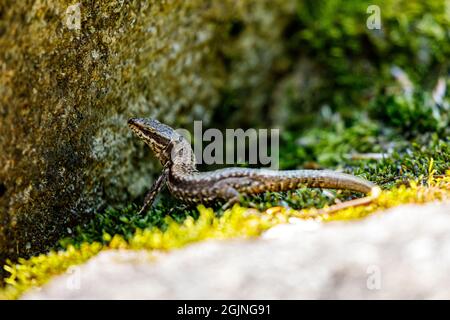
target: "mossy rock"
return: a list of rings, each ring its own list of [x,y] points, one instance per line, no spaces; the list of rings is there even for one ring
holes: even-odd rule
[[[144,193],[156,171],[150,161],[150,153],[130,133],[126,124],[128,118],[134,116],[152,116],[174,126],[192,123],[193,118],[208,121],[226,91],[238,89],[248,91],[247,98],[240,103],[245,108],[258,108],[273,85],[274,68],[283,68],[273,62],[282,60],[286,50],[281,36],[289,21],[296,15],[294,2],[251,0],[242,1],[220,0],[205,2],[200,0],[158,1],[63,1],[18,1],[6,0],[0,4],[0,185],[0,265],[7,258],[25,257],[46,250],[72,227],[108,205],[123,205]],[[78,29],[75,19],[79,8],[81,19]]]

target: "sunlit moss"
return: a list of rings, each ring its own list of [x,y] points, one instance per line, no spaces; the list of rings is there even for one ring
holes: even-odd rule
[[[425,184],[410,182],[408,187],[404,185],[383,191],[379,197],[369,205],[344,209],[330,215],[316,215],[317,209],[293,210],[283,207],[272,207],[262,212],[255,209],[246,208],[236,205],[221,216],[217,216],[212,209],[198,206],[199,215],[198,219],[188,216],[181,224],[169,216],[165,218],[166,225],[164,229],[155,227],[147,229],[137,229],[132,237],[127,240],[124,236],[104,234],[103,239],[105,243],[94,242],[90,243],[84,242],[77,248],[70,244],[65,250],[55,251],[27,259],[21,259],[15,264],[9,262],[4,268],[10,275],[6,279],[7,287],[0,292],[0,299],[12,299],[17,298],[28,289],[45,284],[52,276],[64,273],[70,266],[82,263],[103,250],[118,249],[124,249],[169,250],[182,247],[190,243],[208,239],[222,239],[255,237],[271,227],[281,223],[287,223],[291,217],[306,219],[317,219],[322,221],[345,220],[351,220],[361,218],[377,211],[408,203],[424,203],[437,200],[450,199],[450,170],[445,176],[435,177],[430,176]]]
[[[11,274],[6,279],[7,286],[0,294],[0,298],[16,298],[29,288],[39,286],[45,283],[54,275],[64,273],[68,267],[84,262],[102,250],[111,249],[152,249],[167,250],[181,247],[189,243],[206,239],[223,239],[237,237],[246,237],[257,236],[263,231],[276,224],[287,221],[286,216],[280,217],[273,217],[265,216],[255,210],[251,210],[238,206],[226,212],[220,217],[216,217],[212,209],[199,206],[199,217],[196,221],[191,217],[187,217],[183,223],[178,223],[170,217],[166,217],[167,226],[164,231],[159,228],[145,229],[147,230],[137,229],[133,237],[128,241],[121,235],[110,236],[104,233],[104,239],[109,241],[106,245],[98,242],[84,243],[78,248],[72,245],[67,246],[67,250],[55,251],[27,259],[20,259],[18,263],[14,264],[10,262],[3,268]]]
[[[321,216],[320,219],[324,221],[343,220],[352,220],[364,217],[374,212],[394,207],[403,204],[412,203],[421,204],[429,202],[442,200],[450,198],[450,172],[447,172],[446,176],[429,179],[427,185],[420,185],[415,182],[410,182],[409,186],[402,185],[387,191],[383,191],[377,199],[370,204],[366,206],[353,207],[341,210],[334,214]],[[314,214],[315,208],[299,214],[304,216],[310,214]]]
[[[5,289],[0,290],[0,299],[12,299],[17,298],[25,291],[30,288],[39,286],[47,282],[52,276],[64,273],[70,266],[82,263],[98,253],[104,247],[99,243],[96,242],[92,243],[83,243],[78,250],[73,246],[69,246],[65,251],[53,251],[46,254],[42,254],[26,259],[20,259],[15,265],[9,261],[3,268],[11,275],[5,279],[6,285]]]

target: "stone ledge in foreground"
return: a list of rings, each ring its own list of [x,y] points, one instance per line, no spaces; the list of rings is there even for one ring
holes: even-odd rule
[[[68,275],[57,277],[38,292],[31,292],[23,296],[24,299],[400,299],[421,299],[450,298],[450,203],[435,203],[426,205],[407,205],[395,208],[358,222],[333,222],[324,225],[309,221],[295,220],[289,225],[282,225],[272,228],[259,239],[253,240],[213,241],[199,243],[161,256],[151,262],[148,252],[116,251],[103,252],[79,268],[80,281],[78,290],[67,284],[74,280]]]

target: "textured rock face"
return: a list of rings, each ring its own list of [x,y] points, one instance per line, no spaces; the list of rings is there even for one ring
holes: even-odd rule
[[[55,279],[43,287],[41,291],[29,293],[22,298],[29,299],[448,299],[450,295],[450,235],[450,203],[421,206],[403,206],[358,222],[320,224],[316,222],[298,220],[291,224],[274,227],[264,234],[262,239],[243,241],[204,242],[160,256],[142,252],[112,251],[104,252],[70,273]]]
[[[0,261],[8,257],[26,256],[44,250],[69,226],[108,204],[122,203],[143,193],[151,181],[152,165],[145,165],[150,158],[149,152],[128,131],[125,120],[132,116],[152,116],[173,125],[187,124],[195,119],[207,120],[219,103],[223,92],[244,90],[246,99],[242,101],[242,111],[261,107],[273,83],[270,76],[277,68],[283,71],[287,64],[281,63],[285,50],[281,36],[286,25],[295,13],[295,3],[283,1],[202,1],[198,0],[160,1],[81,1],[77,4],[62,0],[16,1],[7,0],[0,3]]]

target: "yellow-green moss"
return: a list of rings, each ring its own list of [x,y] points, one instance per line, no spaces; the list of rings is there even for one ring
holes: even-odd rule
[[[96,242],[82,244],[78,250],[73,245],[62,251],[54,251],[27,259],[21,259],[16,264],[9,262],[4,268],[10,275],[6,279],[7,287],[0,292],[0,299],[15,299],[30,288],[38,287],[46,283],[52,276],[64,273],[70,266],[83,263],[103,250],[124,249],[168,250],[181,247],[193,242],[209,239],[219,239],[255,237],[271,227],[281,223],[285,223],[292,217],[307,219],[318,219],[323,221],[346,220],[361,218],[378,211],[408,203],[425,203],[430,201],[450,199],[450,170],[445,176],[429,178],[425,186],[412,181],[408,187],[402,186],[383,191],[379,197],[369,205],[344,209],[334,214],[317,216],[314,208],[300,211],[287,209],[283,207],[273,207],[263,212],[235,205],[231,210],[227,210],[221,217],[217,217],[212,209],[199,206],[199,217],[196,221],[191,217],[187,217],[183,223],[178,223],[169,217],[165,218],[168,226],[165,232],[158,228],[142,230],[138,229],[133,237],[128,241],[121,236],[104,234],[104,238],[110,242],[106,245]]]
[[[63,273],[70,266],[84,262],[102,250],[113,249],[151,249],[167,250],[181,247],[189,243],[206,239],[221,239],[237,237],[247,237],[256,236],[273,225],[287,221],[287,216],[266,216],[254,210],[252,211],[236,205],[232,210],[228,210],[222,217],[216,217],[213,210],[199,205],[200,216],[196,221],[191,217],[186,218],[183,223],[179,224],[169,217],[165,218],[168,226],[165,232],[157,228],[142,230],[137,230],[133,238],[129,241],[118,235],[112,236],[105,234],[105,238],[111,239],[108,245],[103,245],[97,242],[91,243],[85,243],[78,249],[70,245],[66,251],[51,252],[27,259],[22,259],[16,264],[9,262],[4,269],[11,274],[6,280],[7,286],[0,294],[0,298],[16,298],[29,288],[39,286],[45,283],[54,275]]]
[[[450,198],[450,171],[447,171],[446,176],[431,178],[428,179],[427,186],[418,184],[412,180],[407,188],[404,184],[387,191],[383,191],[378,198],[369,205],[347,208],[330,215],[323,215],[318,218],[324,221],[345,220],[351,220],[365,217],[374,212],[394,207],[399,205],[411,203],[421,204],[433,201],[440,201]],[[301,213],[300,215],[314,214],[315,209],[311,209],[306,212]]]

